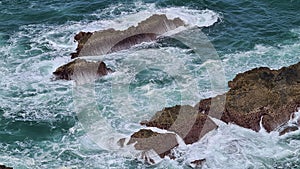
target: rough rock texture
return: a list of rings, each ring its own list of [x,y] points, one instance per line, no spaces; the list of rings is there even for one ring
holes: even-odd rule
[[[0,169],[14,169],[10,167],[7,167],[4,165],[0,165]]]
[[[79,32],[79,33],[75,35],[74,39],[78,44],[76,50],[76,52],[75,53],[71,53],[71,57],[72,59],[78,57],[80,52],[82,49],[84,45],[92,35],[92,33],[90,32]]]
[[[181,19],[177,18],[172,20],[167,18],[166,15],[160,15],[156,14],[141,22],[136,26],[129,27],[128,29],[122,31],[113,29],[109,29],[101,31],[97,31],[92,33],[87,31],[87,33],[83,32],[78,33],[75,37],[75,41],[79,42],[75,53],[71,54],[73,58],[80,56],[91,56],[107,54],[129,48],[135,45],[143,42],[147,42],[155,40],[158,36],[172,30],[185,25]]]
[[[205,163],[206,159],[201,159],[193,161],[190,163],[190,164],[192,168],[201,168],[204,163]]]
[[[222,114],[218,118],[227,123],[234,123],[240,126],[257,131],[260,129],[260,124],[261,118],[263,127],[269,132],[274,130],[281,126],[288,121],[293,113],[296,112],[300,104],[300,63],[288,67],[284,67],[278,70],[271,70],[265,67],[257,68],[237,75],[233,80],[228,83],[230,89],[224,96],[226,96],[226,102],[214,104],[224,108],[216,109],[220,112],[210,112],[212,100],[216,100],[217,97],[201,100],[198,105],[199,111],[209,115],[213,117],[217,114]],[[216,96],[221,98],[222,96]]]
[[[142,129],[132,135],[128,143],[126,144],[132,144],[136,142],[136,144],[134,145],[137,150],[141,150],[145,152],[150,151],[148,150],[153,150],[162,158],[166,157],[165,156],[170,154],[170,150],[179,145],[176,139],[176,134],[166,133],[160,134],[162,133],[153,132],[152,130]],[[146,160],[150,160],[151,162],[151,159]]]
[[[141,22],[136,26],[129,27],[128,29],[121,31],[113,29],[109,29],[101,31],[91,32],[80,32],[75,35],[74,39],[78,44],[75,52],[70,54],[72,59],[77,57],[88,56],[93,56],[106,54],[122,50],[127,49],[137,44],[144,42],[149,42],[155,40],[160,35],[184,25],[184,23],[181,19],[177,18],[173,19],[169,19],[164,15],[158,15],[156,14]],[[103,62],[97,63],[87,62],[81,59],[79,59],[62,66],[57,69],[53,74],[59,79],[74,80],[75,77],[86,77],[87,74],[95,76],[94,72],[97,72],[97,75],[107,75],[107,70],[106,66]]]
[[[140,122],[142,125],[146,125],[148,127],[155,127],[166,130],[173,131],[179,135],[183,139],[186,144],[191,144],[197,141],[207,133],[214,129],[218,127],[207,115],[198,112],[198,110],[191,106],[185,105],[181,106],[177,105],[177,106],[166,108],[164,110],[157,112],[153,118],[149,121]]]
[[[112,70],[108,68],[107,68],[105,63],[100,61],[98,62],[89,62],[85,60],[81,59],[77,59],[56,69],[56,71],[52,73],[56,76],[56,79],[75,80],[76,80],[79,78],[89,77],[93,78],[106,75]]]
[[[218,127],[209,117],[213,117],[221,120],[227,123],[234,123],[240,126],[254,130],[260,131],[260,122],[268,132],[276,130],[280,132],[280,135],[299,129],[299,120],[293,125],[286,125],[291,117],[295,117],[294,113],[300,105],[300,62],[296,64],[276,70],[271,70],[265,67],[257,68],[237,75],[233,80],[228,83],[230,89],[227,93],[211,98],[203,99],[194,107],[185,105],[166,108],[161,111],[157,112],[151,120],[140,123],[149,127],[155,127],[174,132],[181,136],[186,144],[190,144],[196,142],[207,133]],[[169,143],[164,138],[157,143],[155,138],[147,148],[154,148],[158,145]],[[146,131],[140,130],[132,136],[136,139],[146,137],[142,134]],[[200,160],[193,163],[200,166],[204,160]],[[143,149],[143,142],[140,142],[140,149]],[[152,132],[148,130],[150,137]]]
[[[279,134],[280,136],[290,132],[298,130],[300,128],[297,126],[287,126],[289,127],[285,127],[282,131],[281,130]]]

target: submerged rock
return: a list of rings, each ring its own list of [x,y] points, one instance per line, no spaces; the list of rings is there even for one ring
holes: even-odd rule
[[[90,62],[83,59],[77,59],[64,65],[56,69],[56,71],[52,73],[55,75],[56,79],[73,80],[78,80],[81,78],[89,78],[94,79],[97,77],[103,76],[108,74],[111,70],[112,69],[107,68],[105,63],[100,61],[98,62]]]
[[[165,15],[161,15],[155,14],[145,20],[141,22],[136,26],[132,26],[125,30],[121,30],[109,29],[100,31],[92,32],[94,33],[88,32],[81,32],[77,34],[74,38],[78,43],[77,47],[76,52],[71,54],[72,58],[75,58],[79,56],[89,56],[102,55],[122,50],[127,49],[135,45],[139,44],[143,42],[148,42],[153,41],[159,36],[167,32],[175,29],[181,26],[184,26],[185,24],[182,20],[178,18],[172,19],[168,19]]]
[[[300,104],[300,63],[288,67],[284,67],[278,70],[271,70],[265,67],[257,68],[237,75],[233,80],[228,83],[230,90],[223,96],[226,96],[226,102],[220,103],[219,106],[223,108],[222,112],[212,113],[210,112],[212,100],[217,97],[201,100],[197,106],[200,111],[210,115],[214,118],[214,114],[221,114],[221,120],[228,123],[233,123],[237,125],[257,131],[260,131],[260,123],[262,119],[262,125],[268,132],[273,131],[288,121],[293,113],[296,112]]]
[[[4,165],[0,165],[0,169],[14,169],[10,167],[7,167]]]

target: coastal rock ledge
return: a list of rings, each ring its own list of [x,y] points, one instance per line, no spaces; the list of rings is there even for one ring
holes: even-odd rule
[[[56,69],[56,71],[52,73],[55,75],[56,79],[71,80],[77,80],[85,78],[95,79],[97,77],[103,76],[108,74],[108,73],[112,71],[109,67],[108,69],[105,63],[101,61],[95,62],[90,62],[83,59],[77,59],[64,65]]]
[[[288,67],[284,67],[278,70],[272,70],[266,67],[256,68],[246,72],[238,74],[233,80],[228,82],[229,90],[227,93],[210,98],[204,99],[193,107],[187,105],[170,107],[158,112],[148,121],[142,121],[141,124],[150,127],[154,127],[175,133],[182,138],[186,144],[191,144],[196,142],[209,132],[219,127],[210,119],[213,118],[219,119],[226,123],[232,123],[255,131],[259,131],[263,127],[267,132],[278,131],[280,135],[297,130],[299,126],[299,119],[291,126],[286,123],[292,118],[296,117],[295,113],[300,105],[300,62]],[[162,158],[167,155],[171,156],[170,151],[179,144],[174,139],[174,135],[170,135],[165,133],[156,133],[149,130],[142,129],[132,135],[129,144],[136,142],[136,149],[147,151],[151,149],[158,153]],[[145,137],[149,138],[153,135],[160,135],[160,139],[153,139],[149,142]],[[158,146],[165,148],[160,150]],[[172,142],[168,141],[171,138]]]

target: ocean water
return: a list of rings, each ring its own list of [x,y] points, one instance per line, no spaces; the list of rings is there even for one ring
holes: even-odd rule
[[[278,132],[266,133],[264,131],[256,132],[233,125],[226,125],[216,120],[220,127],[193,145],[182,145],[175,150],[176,160],[165,159],[154,165],[148,165],[139,158],[139,153],[130,148],[120,149],[114,144],[115,139],[129,136],[142,127],[139,122],[150,118],[158,111],[165,107],[180,104],[194,105],[201,99],[227,91],[226,83],[240,73],[261,66],[267,66],[274,69],[300,62],[300,1],[294,0],[281,1],[273,0],[234,1],[230,0],[198,0],[118,1],[92,0],[88,1],[72,0],[63,1],[51,0],[47,1],[35,0],[0,0],[0,159],[0,163],[19,169],[62,168],[100,168],[166,168],[175,169],[190,168],[189,162],[203,158],[207,159],[202,168],[248,168],[300,168],[300,132],[296,131],[279,137]],[[116,72],[97,80],[89,86],[79,86],[71,81],[52,81],[52,72],[58,67],[70,61],[70,54],[76,47],[73,37],[78,31],[92,31],[113,28],[123,30],[139,22],[152,15],[165,13],[169,18],[180,17],[192,26],[202,27],[196,30],[185,30],[185,36],[176,38],[187,46],[176,45],[170,40],[139,45],[135,48],[97,57],[89,57],[90,60],[103,60]],[[192,51],[191,45],[198,45],[204,38],[214,47],[209,51],[212,58],[202,59],[196,49]],[[96,118],[86,118],[90,115]]]

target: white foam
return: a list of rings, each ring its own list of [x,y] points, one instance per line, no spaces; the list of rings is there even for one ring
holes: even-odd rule
[[[117,30],[124,30],[131,26],[137,26],[137,24],[155,14],[164,14],[170,19],[178,18],[182,19],[185,23],[191,27],[195,26],[202,27],[208,27],[212,25],[217,22],[221,19],[219,14],[213,11],[208,9],[204,10],[199,10],[191,9],[184,7],[157,8],[154,4],[142,4],[146,7],[146,9],[129,13],[124,13],[117,18],[110,20],[102,20],[94,23],[90,23],[83,31],[95,31],[103,29],[113,28]],[[102,12],[94,15],[98,15],[103,16]]]

